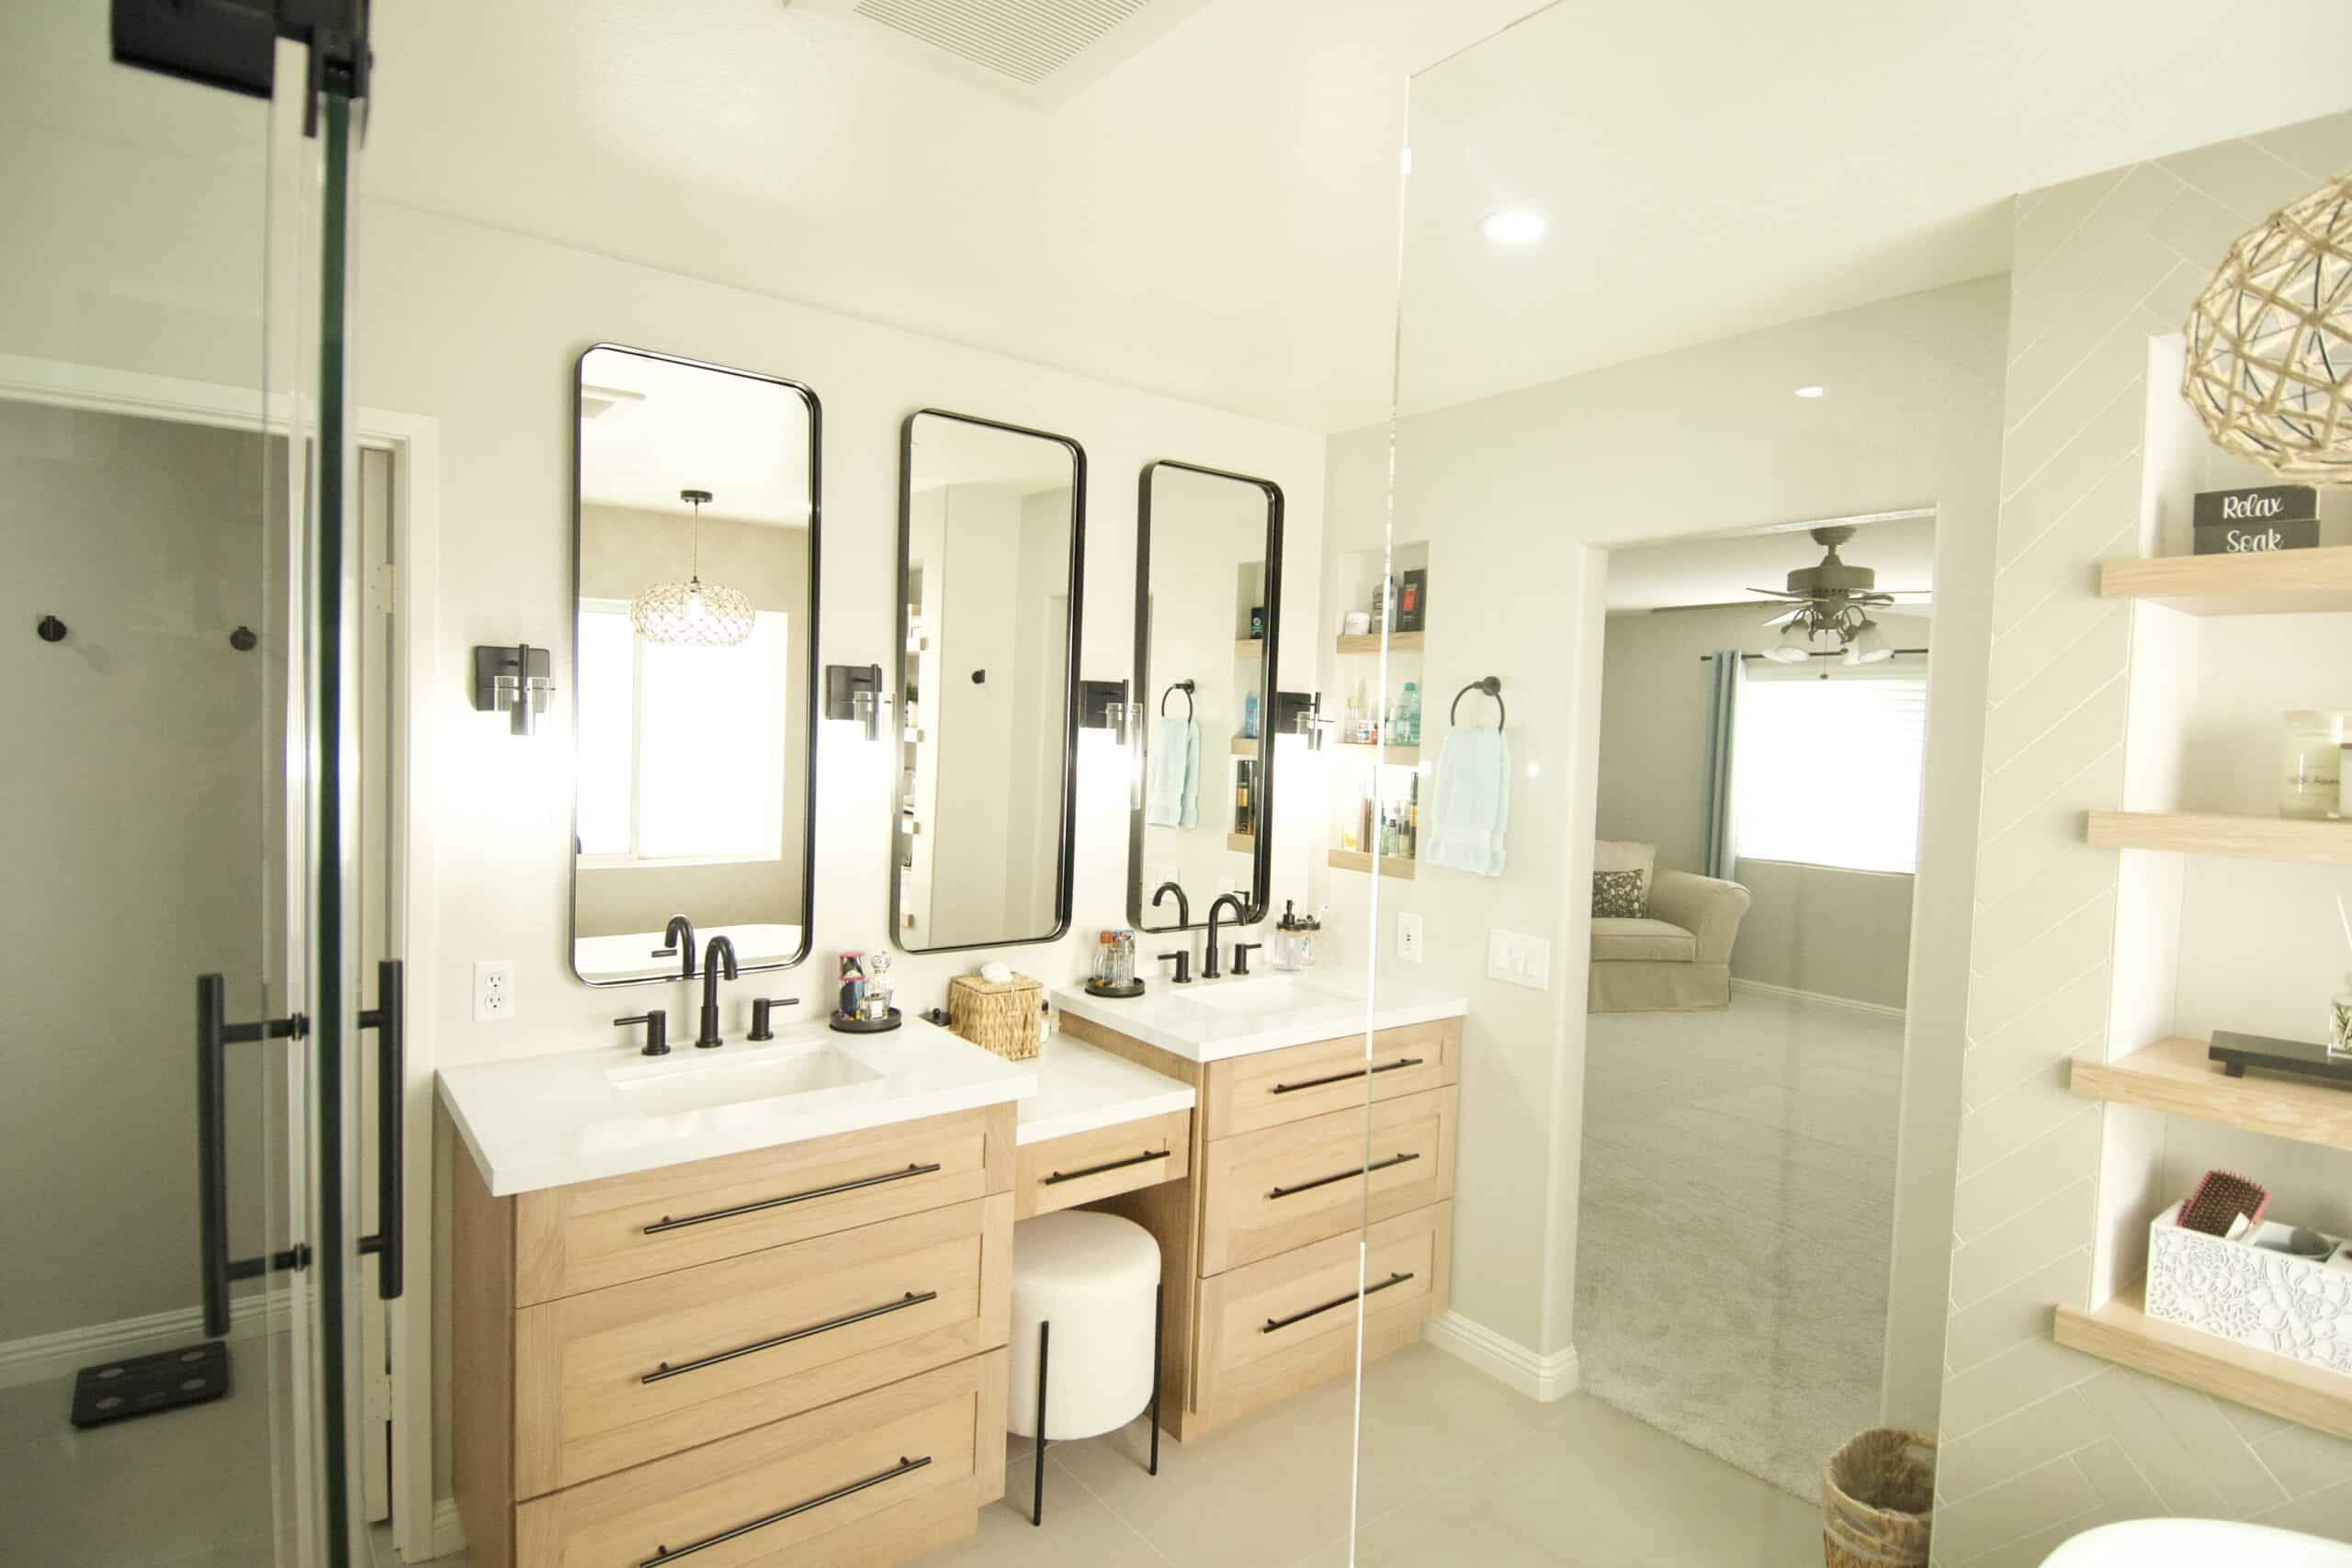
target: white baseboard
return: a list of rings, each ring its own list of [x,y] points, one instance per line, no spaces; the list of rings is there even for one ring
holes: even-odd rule
[[[1451,1310],[1424,1322],[1423,1337],[1427,1342],[1485,1372],[1526,1395],[1545,1403],[1559,1401],[1577,1389],[1580,1378],[1577,1353],[1572,1346],[1543,1356]]]
[[[192,1307],[0,1342],[0,1387],[11,1387],[68,1375],[86,1366],[172,1348],[204,1338],[201,1308]],[[284,1292],[242,1296],[232,1300],[229,1340],[237,1342],[286,1329],[290,1320]]]
[[[1730,983],[1734,988],[1767,995],[1829,1005],[1896,1019],[1905,1018],[1906,1010],[1825,993],[1799,989],[1734,976]]]
[[[465,1534],[456,1500],[451,1496],[436,1500],[431,1537],[433,1556],[436,1559],[457,1555],[465,1549]]]

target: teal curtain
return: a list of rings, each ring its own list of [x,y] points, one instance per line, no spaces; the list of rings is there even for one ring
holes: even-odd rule
[[[1733,757],[1738,694],[1744,680],[1745,661],[1738,649],[1718,650],[1711,657],[1711,692],[1702,801],[1702,875],[1732,880],[1736,859],[1733,830]]]

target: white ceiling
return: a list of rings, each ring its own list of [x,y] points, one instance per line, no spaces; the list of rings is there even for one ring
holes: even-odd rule
[[[1750,590],[1784,588],[1789,571],[1820,563],[1825,549],[1808,536],[1812,524],[1792,524],[1760,531],[1614,549],[1609,553],[1605,603],[1611,613],[1755,602],[1759,624],[1780,612],[1774,602]],[[1934,518],[1914,515],[1867,524],[1838,550],[1844,563],[1874,570],[1876,591],[1901,594],[1900,608],[1906,613],[1928,615],[1933,581]]]
[[[579,377],[590,392],[635,392],[639,397],[616,399],[611,412],[584,421],[581,430],[582,496],[588,502],[683,513],[693,511],[679,491],[692,488],[712,493],[703,515],[753,522],[805,526],[808,515],[808,413],[798,394],[773,381],[600,346],[584,355]]]
[[[1314,429],[1377,419],[1389,404],[1406,77],[1534,9],[1527,0],[1212,0],[1053,109],[1020,105],[773,0],[407,0],[377,8],[378,98],[364,177],[374,194]],[[1407,348],[1408,402],[1427,407],[1989,271],[2006,262],[1996,203],[2013,191],[2346,107],[2352,8],[2337,0],[1979,0],[1964,6],[1860,0],[1653,0],[1626,7],[1570,0],[1419,81]],[[1551,235],[1529,250],[1495,254],[1471,231],[1485,210],[1526,201],[1551,210]]]

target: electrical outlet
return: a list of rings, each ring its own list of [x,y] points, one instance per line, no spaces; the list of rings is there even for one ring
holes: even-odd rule
[[[1424,931],[1422,915],[1413,912],[1400,912],[1397,918],[1396,937],[1396,955],[1399,960],[1419,964],[1424,957]]]
[[[1548,989],[1549,941],[1538,937],[1498,929],[1490,931],[1487,976],[1491,978],[1539,990]]]
[[[473,1021],[479,1022],[506,1021],[514,1017],[515,1006],[515,979],[514,961],[510,960],[477,961],[473,975]]]

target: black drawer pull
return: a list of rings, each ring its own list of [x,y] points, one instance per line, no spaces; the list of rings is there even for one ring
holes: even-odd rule
[[[648,1235],[800,1202],[940,1171],[944,1168],[938,1163],[910,1165],[902,1170],[850,1180],[818,1189],[676,1219],[665,1215],[657,1223],[644,1226],[643,1233]]]
[[[1394,1061],[1295,1083],[1277,1083],[1270,1092],[1281,1094],[1321,1087],[1423,1064],[1424,1059],[1407,1056]]]
[[[1055,1171],[1042,1179],[1041,1185],[1052,1185],[1170,1157],[1171,1149],[1164,1149],[1157,1152],[1147,1152],[1132,1156],[1068,1172]]]
[[[1289,1187],[1275,1187],[1267,1193],[1268,1200],[1279,1199],[1353,1179],[1417,1160],[1422,1156],[1417,1152],[1401,1153],[1387,1159],[1367,1164],[1359,1170],[1343,1171]]]
[[[709,1355],[674,1366],[665,1361],[657,1370],[640,1377],[641,1383],[649,1384],[816,1336],[825,1332],[868,1321],[938,1299],[936,1291],[919,1293],[908,1292],[901,1299],[788,1332],[751,1345]]]
[[[639,1568],[656,1568],[687,1555],[736,1540],[757,1530],[795,1517],[932,1464],[932,1456],[910,1459],[902,1456],[896,1466],[742,1525],[673,1551],[662,1544],[654,1556],[641,1562]]]
[[[1319,1314],[1351,1303],[1408,1280],[1415,1277],[1411,1272],[1392,1272],[1389,1278],[1378,1283],[1369,1285],[1360,1292],[1350,1293],[1281,1319],[1269,1319],[1261,1332],[1269,1334]]]

